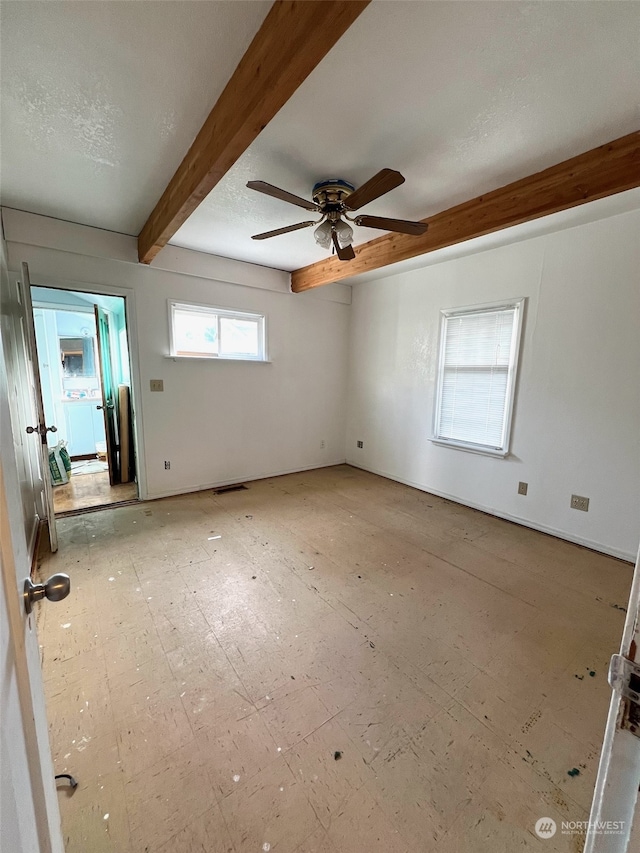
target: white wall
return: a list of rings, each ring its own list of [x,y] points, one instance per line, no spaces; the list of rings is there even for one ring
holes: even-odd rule
[[[436,263],[427,255],[424,268],[354,285],[352,306],[349,287],[336,285],[299,295],[290,294],[286,273],[168,246],[150,268],[136,264],[135,239],[15,211],[2,210],[11,268],[27,259],[34,283],[129,295],[133,302],[134,396],[144,440],[140,462],[150,497],[344,461],[350,463],[633,560],[637,546],[640,500],[640,351],[639,334],[640,211],[635,210],[540,236]],[[513,296],[528,297],[510,457],[503,461],[430,444],[440,308],[486,302]],[[267,313],[272,364],[168,360],[168,297]],[[590,511],[585,514],[568,508],[571,492],[591,497]],[[149,392],[149,379],[164,379],[165,393]],[[516,495],[520,479],[530,483],[527,498]],[[347,404],[347,370],[349,339],[351,347]],[[355,449],[358,438],[366,442],[363,450]]]
[[[318,300],[299,300],[296,296],[194,278],[179,279],[175,274],[157,273],[152,284],[137,293],[139,324],[140,366],[143,379],[143,410],[149,494],[153,495],[216,483],[231,482],[344,461],[344,444],[348,315],[348,305]],[[270,363],[174,360],[166,359],[168,328],[167,301],[170,297],[266,314]],[[148,379],[164,379],[164,393],[149,392]],[[171,460],[171,471],[164,471],[164,460]]]
[[[149,268],[136,263],[135,239],[20,212],[2,210],[11,269],[27,260],[33,284],[80,286],[98,292],[127,293],[132,325],[132,355],[139,365],[139,374],[134,370],[134,406],[142,427],[144,453],[138,464],[144,467],[147,496],[152,497],[343,462],[345,421],[350,288],[341,284],[314,294],[291,295],[287,273],[170,247]],[[175,360],[166,357],[169,349],[167,300],[171,298],[263,313],[267,318],[270,363]],[[149,392],[149,379],[164,379],[164,393]],[[170,471],[164,468],[165,459],[171,461]]]
[[[631,560],[637,552],[640,511],[640,216],[639,210],[544,236],[353,286],[347,451],[347,461],[392,478]],[[510,456],[502,460],[431,444],[440,309],[526,296],[527,303]],[[590,497],[588,514],[569,508],[571,493]],[[520,480],[530,483],[527,497],[516,494]],[[356,449],[357,439],[365,441],[363,450]]]

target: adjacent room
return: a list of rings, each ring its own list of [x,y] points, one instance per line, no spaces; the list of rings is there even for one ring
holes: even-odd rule
[[[126,502],[137,498],[131,434],[130,371],[124,298],[34,286],[32,298],[40,382],[46,423],[56,425],[56,431],[48,433],[49,452],[54,454],[53,503],[56,516],[75,511]],[[63,447],[68,456],[67,466],[57,463]],[[99,341],[98,330],[101,323],[106,332]]]
[[[2,852],[15,853],[630,853],[640,849],[637,797],[640,780],[640,572],[640,291],[640,4],[632,2],[442,2],[435,0],[103,0],[1,0],[1,466]]]

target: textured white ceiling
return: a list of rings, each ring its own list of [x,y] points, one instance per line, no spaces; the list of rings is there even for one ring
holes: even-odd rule
[[[1,65],[2,205],[125,233],[137,235],[272,5],[250,0],[192,2],[188,0],[128,0],[60,1],[4,0],[0,5],[1,39]]]
[[[406,184],[366,208],[369,213],[419,219],[640,127],[640,2],[450,2],[375,0],[171,241],[176,245],[291,270],[326,256],[314,243],[312,229],[258,243],[250,235],[307,219],[307,212],[245,189],[246,180],[262,179],[308,197],[314,181],[339,176],[358,185],[387,165],[404,172]],[[167,0],[78,2],[3,0],[2,8],[2,204],[131,234],[137,234],[267,12],[269,2]],[[356,243],[382,233],[359,228]]]
[[[261,179],[308,198],[315,181],[337,176],[359,185],[384,166],[401,170],[407,183],[366,208],[367,212],[417,220],[640,128],[640,2],[373,2],[170,242],[180,245],[290,270],[327,256],[315,243],[310,229],[256,243],[250,235],[312,218],[305,211],[246,189],[246,180]],[[379,231],[358,228],[356,244],[380,235]]]

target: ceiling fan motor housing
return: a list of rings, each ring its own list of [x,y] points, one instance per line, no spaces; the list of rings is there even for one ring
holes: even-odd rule
[[[315,184],[313,188],[312,195],[313,201],[317,203],[323,212],[338,211],[342,209],[342,204],[346,199],[355,189],[353,185],[341,179],[329,179]]]

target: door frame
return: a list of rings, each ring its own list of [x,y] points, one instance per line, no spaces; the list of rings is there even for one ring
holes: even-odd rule
[[[133,437],[136,462],[136,473],[138,489],[138,500],[146,500],[148,496],[142,408],[142,390],[137,333],[138,324],[137,319],[135,292],[133,288],[66,280],[61,281],[52,276],[46,278],[33,272],[30,285],[44,288],[99,295],[124,297],[125,307],[125,320],[131,380],[131,407],[133,415]]]

